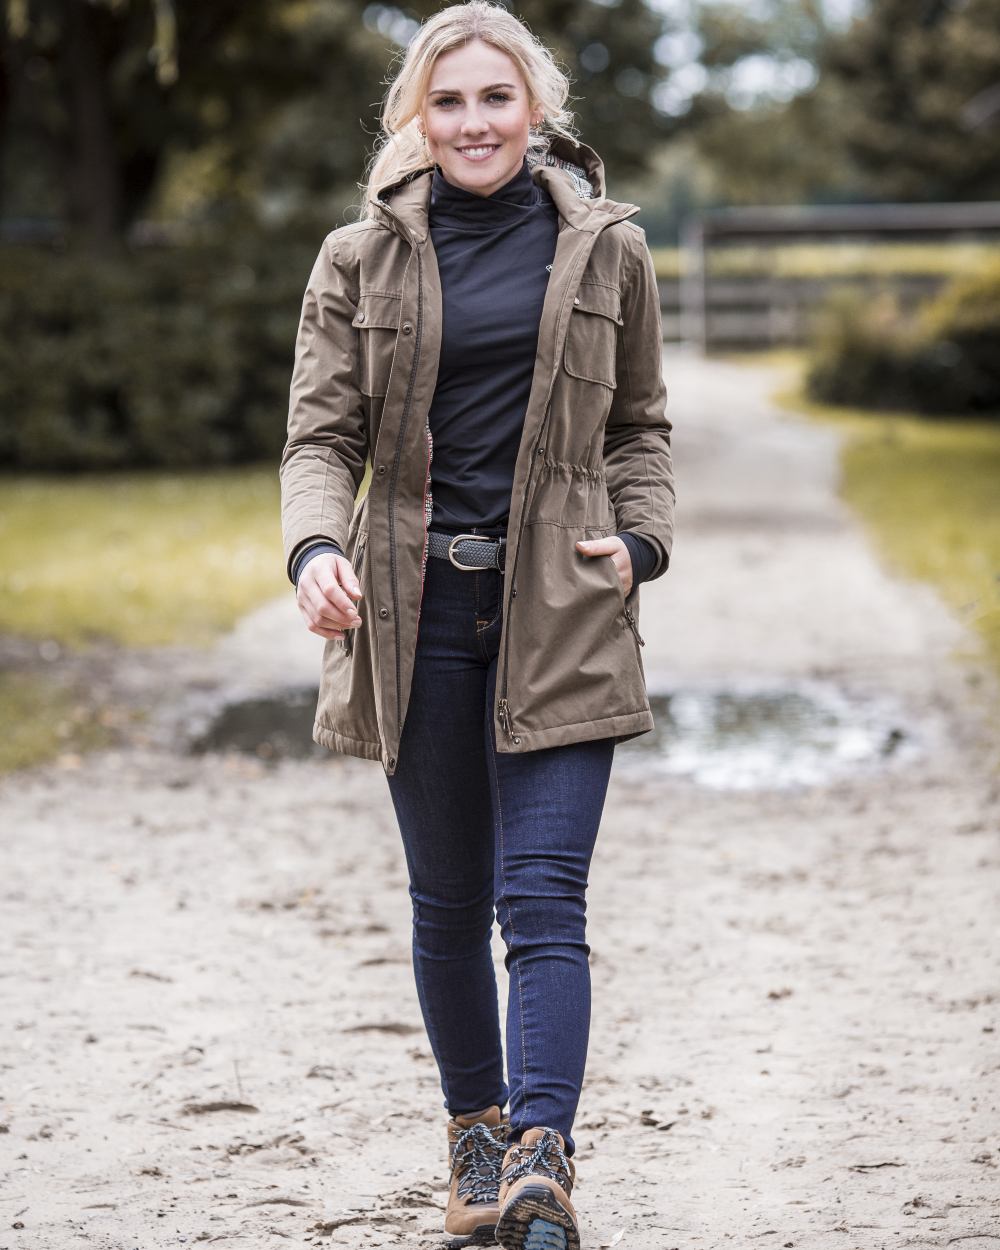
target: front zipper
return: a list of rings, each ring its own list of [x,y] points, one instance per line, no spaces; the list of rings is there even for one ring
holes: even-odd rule
[[[504,674],[502,688],[502,696],[499,701],[499,713],[501,722],[509,738],[516,744],[520,744],[520,737],[513,732],[509,705],[507,697],[509,662],[509,648],[510,632],[509,627],[510,606],[515,593],[515,583],[516,565],[519,558],[525,517],[530,501],[530,489],[536,461],[542,437],[546,427],[551,407],[551,398],[547,404],[535,443],[532,449],[528,477],[525,488],[524,502],[520,516],[514,565],[511,570],[510,584],[511,588],[507,599],[505,629],[504,656]]]
[[[389,531],[390,563],[395,629],[395,667],[397,706],[397,727],[402,719],[400,621],[395,524],[395,497],[407,419],[410,411],[415,384],[422,332],[423,298],[422,257],[419,247],[410,241],[417,263],[417,311],[413,360],[410,371],[394,456],[389,486]]]
[[[361,585],[363,564],[368,538],[367,533],[362,540],[355,554],[354,570],[359,586]],[[357,627],[345,630],[344,645],[345,654],[350,655],[353,649],[354,634]]]
[[[624,608],[624,614],[629,626],[640,645],[645,645],[644,641],[639,632],[636,619],[630,605]]]

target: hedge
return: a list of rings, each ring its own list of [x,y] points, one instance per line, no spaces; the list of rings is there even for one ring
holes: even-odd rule
[[[808,393],[820,401],[874,409],[907,409],[924,414],[965,416],[980,415],[1000,418],[1000,259],[985,263],[979,272],[957,278],[911,316],[905,317],[889,294],[873,301],[853,292],[841,292],[831,299],[821,318],[806,381]]]
[[[284,443],[295,333],[303,292],[324,232],[318,228],[293,239],[248,235],[181,245],[135,248],[106,258],[39,247],[4,247],[0,275],[0,465],[3,469],[68,470],[231,464],[276,457]]]

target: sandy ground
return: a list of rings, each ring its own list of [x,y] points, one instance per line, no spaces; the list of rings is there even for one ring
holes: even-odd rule
[[[620,753],[598,843],[588,900],[595,1005],[587,1073],[577,1124],[578,1205],[586,1250],[748,1246],[848,1250],[1000,1244],[1000,960],[1000,779],[989,709],[997,696],[971,637],[928,588],[889,576],[836,496],[835,436],[773,410],[766,372],[667,354],[680,500],[674,566],[643,592],[641,620],[651,692],[820,682],[888,708],[905,749],[811,785],[726,789],[648,768]],[[172,651],[122,658],[114,680],[157,713],[134,746],[20,773],[2,784],[4,946],[0,968],[0,1247],[140,1249],[217,1241],[235,1249],[293,1245],[438,1247],[446,1185],[444,1109],[412,982],[404,863],[381,766],[328,753],[274,764],[235,752],[193,756],[178,749],[178,725],[234,696],[315,680],[322,643],[303,628],[290,590],[206,655]]]

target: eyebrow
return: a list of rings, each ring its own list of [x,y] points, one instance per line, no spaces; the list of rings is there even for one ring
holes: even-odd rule
[[[503,87],[512,89],[516,89],[515,84],[503,82],[492,84],[486,87],[482,88],[483,92],[491,91],[499,87]],[[462,95],[461,91],[455,89],[440,88],[430,91],[431,95],[441,94]]]

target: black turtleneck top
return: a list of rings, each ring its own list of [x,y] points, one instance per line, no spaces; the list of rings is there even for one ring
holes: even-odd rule
[[[492,194],[483,196],[450,183],[436,163],[430,183],[429,226],[441,280],[443,321],[438,377],[429,415],[432,444],[432,528],[453,532],[506,533],[514,471],[535,365],[539,324],[558,233],[558,211],[546,189],[534,180],[526,157],[516,174]],[[622,533],[631,557],[634,584],[647,579],[658,559],[652,545],[633,533]],[[328,541],[304,546],[292,570],[296,582],[308,560],[324,551],[342,552]]]
[[[460,532],[475,524],[479,532],[503,533],[508,519],[514,470],[534,371],[540,318],[558,233],[558,211],[548,192],[533,180],[526,158],[515,175],[487,197],[452,184],[435,164],[430,190],[429,225],[441,280],[443,311],[441,351],[437,383],[429,415],[432,443],[432,526]]]

